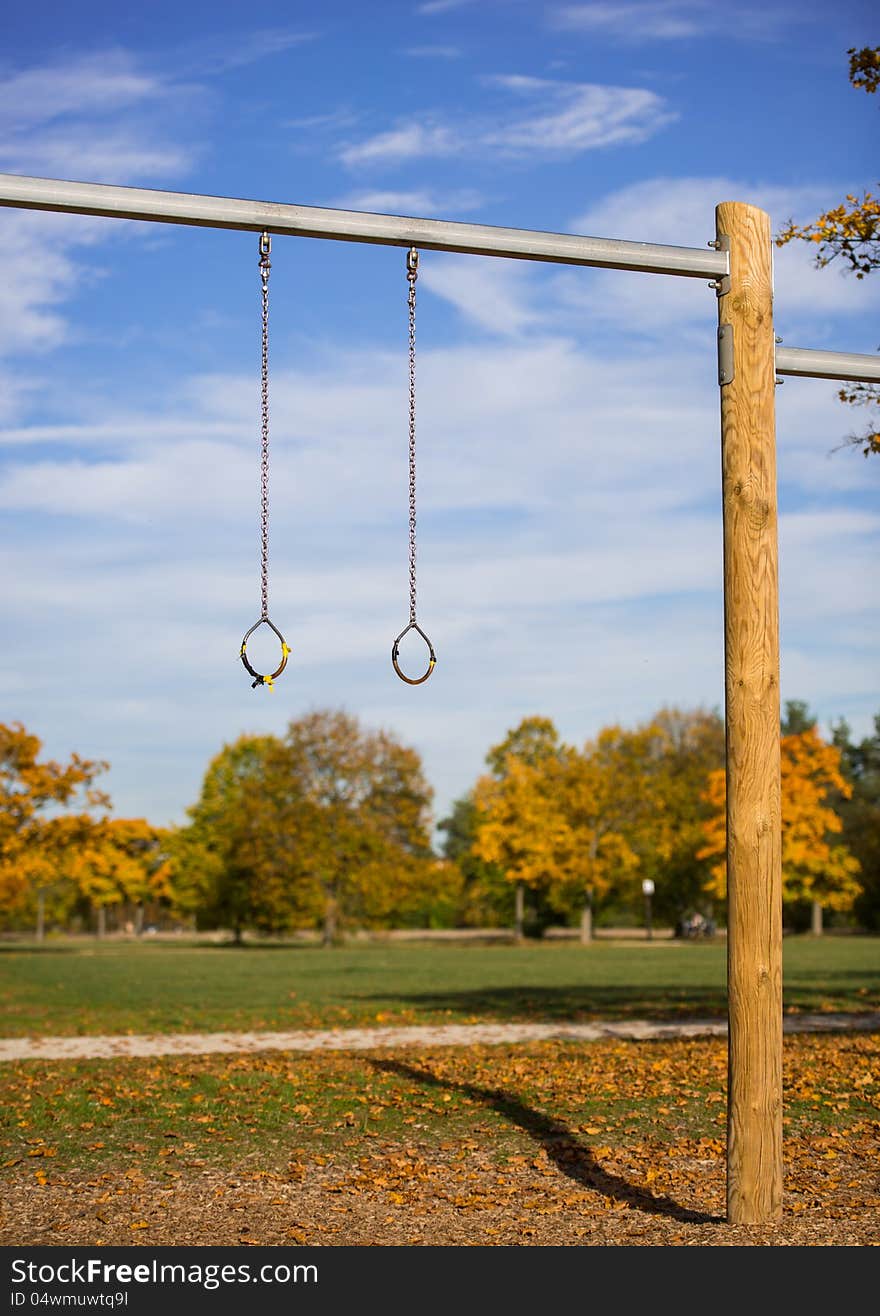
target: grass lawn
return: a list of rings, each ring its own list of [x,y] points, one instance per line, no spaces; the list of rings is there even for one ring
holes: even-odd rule
[[[268,1029],[497,1020],[581,1020],[723,1015],[725,1008],[725,945],[680,943],[630,944],[600,942],[586,948],[569,944],[490,945],[382,944],[337,948],[270,946],[232,947],[169,943],[51,943],[42,949],[6,945],[0,952],[0,1033],[5,1036]],[[880,939],[865,937],[798,938],[784,942],[784,998],[786,1010],[866,1010],[880,1007]]]

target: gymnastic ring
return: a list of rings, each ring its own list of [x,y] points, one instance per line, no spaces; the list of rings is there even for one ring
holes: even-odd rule
[[[262,685],[266,685],[271,689],[274,681],[282,674],[287,664],[288,658],[291,651],[279,629],[273,623],[268,616],[262,616],[245,634],[242,641],[240,651],[240,658],[247,672],[253,677],[252,688]],[[265,675],[258,672],[252,667],[248,659],[246,650],[248,638],[263,624],[268,625],[278,638],[281,644],[281,661],[276,670],[270,675]]]
[[[431,675],[436,664],[436,658],[432,643],[424,632],[415,621],[411,621],[398,636],[393,643],[391,654],[393,667],[398,677],[404,682],[410,685],[418,685],[424,683]],[[427,669],[421,677],[411,678],[405,675],[398,664],[399,644],[410,630],[414,630],[420,635],[427,645],[429,653],[429,661]]]

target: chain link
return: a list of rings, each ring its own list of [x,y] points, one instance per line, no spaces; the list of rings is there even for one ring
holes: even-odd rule
[[[413,247],[407,254],[407,277],[409,284],[408,302],[409,324],[409,578],[410,622],[415,624],[416,618],[416,374],[416,282],[418,275],[419,252]]]
[[[269,383],[268,351],[269,343],[269,285],[271,238],[269,233],[265,232],[260,235],[259,250],[259,265],[261,281],[261,509],[261,619],[268,618],[268,546],[269,524],[269,403],[268,397]]]

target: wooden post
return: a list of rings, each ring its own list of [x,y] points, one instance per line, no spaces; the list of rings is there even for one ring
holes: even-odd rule
[[[728,989],[729,1033],[727,1148],[728,1154],[727,1208],[730,1223],[760,1223],[780,1217],[782,1204],[782,958],[778,571],[775,436],[775,342],[772,312],[772,246],[768,214],[745,203],[723,203],[716,208],[717,237],[730,251],[730,287],[719,289],[719,328],[732,335],[732,380],[721,385],[727,785]]]

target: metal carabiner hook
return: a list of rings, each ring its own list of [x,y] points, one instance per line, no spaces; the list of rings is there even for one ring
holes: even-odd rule
[[[404,682],[410,685],[418,685],[424,683],[431,675],[436,665],[436,657],[431,640],[413,619],[405,628],[394,641],[391,653],[392,663],[396,674]],[[429,654],[429,660],[427,669],[421,677],[411,678],[405,675],[401,669],[398,660],[400,643],[410,630],[414,630],[420,635],[427,645]]]
[[[247,672],[253,677],[252,688],[262,685],[267,686],[271,691],[274,681],[284,672],[291,650],[281,633],[268,616],[262,616],[245,634],[242,641],[240,651],[240,658]],[[248,659],[246,650],[249,637],[263,624],[268,625],[278,638],[281,644],[281,661],[276,670],[269,675],[258,673],[251,665]]]

